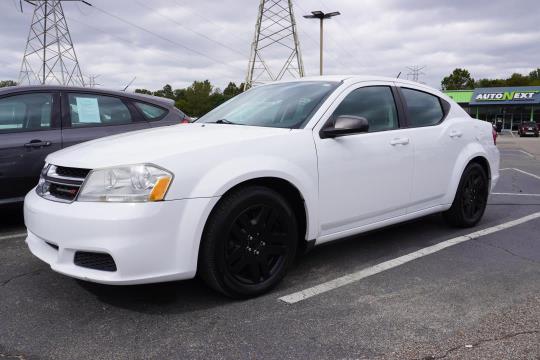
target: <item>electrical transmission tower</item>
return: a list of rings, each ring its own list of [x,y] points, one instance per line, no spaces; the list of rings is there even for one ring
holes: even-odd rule
[[[406,68],[410,71],[407,75],[411,80],[416,82],[420,82],[419,79],[421,75],[425,75],[425,73],[421,71],[426,68],[426,66],[422,66],[414,65]]]
[[[84,86],[85,82],[82,74],[62,7],[62,0],[23,0],[34,6],[33,16],[19,77],[19,84],[39,84],[43,85],[48,84],[78,86]],[[86,5],[91,5],[84,1]]]
[[[279,80],[287,76],[296,78],[305,76],[293,9],[292,0],[260,0],[259,10],[251,52],[245,86],[246,89],[259,83]]]

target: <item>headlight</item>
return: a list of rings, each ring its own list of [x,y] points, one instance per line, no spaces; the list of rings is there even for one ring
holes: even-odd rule
[[[142,165],[132,165],[101,169],[92,170],[83,185],[78,196],[77,200],[85,202],[148,202],[163,200],[173,178],[173,174],[165,170],[152,165]]]

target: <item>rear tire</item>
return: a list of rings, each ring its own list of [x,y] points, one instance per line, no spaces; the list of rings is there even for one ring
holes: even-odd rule
[[[489,192],[489,179],[483,167],[476,163],[470,163],[465,169],[461,178],[455,198],[450,209],[443,213],[443,216],[450,225],[463,228],[473,227],[480,221],[484,213],[487,204],[487,200]]]
[[[295,257],[298,239],[298,228],[295,215],[290,205],[279,193],[262,186],[249,186],[240,188],[224,196],[212,213],[206,225],[199,253],[199,275],[210,287],[232,298],[247,298],[257,296],[268,291],[282,280]]]

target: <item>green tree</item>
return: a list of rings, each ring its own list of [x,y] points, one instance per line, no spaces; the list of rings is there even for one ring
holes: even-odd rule
[[[229,82],[229,83],[225,89],[223,90],[223,94],[225,98],[229,99],[241,93],[244,90],[239,87],[233,82]],[[243,87],[243,84],[240,85]]]
[[[175,100],[174,92],[173,91],[171,85],[168,84],[164,86],[163,89],[156,91],[153,95],[161,97],[163,97]]]
[[[444,77],[441,83],[442,90],[460,90],[473,89],[475,83],[469,71],[465,69],[460,68],[456,68],[449,76]]]
[[[148,95],[153,95],[153,92],[149,90],[145,89],[136,89],[135,92],[136,93]]]
[[[521,74],[517,73],[513,73],[510,78],[506,79],[506,85],[504,86],[528,86],[530,83],[530,78]]]
[[[0,88],[5,87],[12,86],[16,86],[17,84],[18,83],[12,80],[1,80],[0,83]]]

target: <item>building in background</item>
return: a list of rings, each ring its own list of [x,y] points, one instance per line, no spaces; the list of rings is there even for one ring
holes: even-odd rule
[[[534,86],[526,86],[522,87],[477,88],[473,90],[448,90],[443,92],[459,104],[473,117],[490,122],[502,129],[516,131],[521,123],[531,121],[540,123],[540,87]]]

